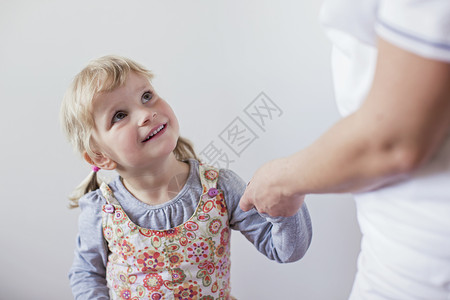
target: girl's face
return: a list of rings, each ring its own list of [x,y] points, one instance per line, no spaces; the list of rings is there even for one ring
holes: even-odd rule
[[[101,154],[101,159],[112,160],[116,165],[118,171],[126,171],[138,169],[145,169],[171,154],[175,147],[179,136],[179,125],[176,117],[170,106],[160,97],[156,93],[146,77],[131,72],[124,85],[110,92],[102,93],[94,99],[93,108],[93,114],[95,122],[95,129],[93,135],[95,147]],[[96,164],[102,167],[101,163],[95,160]]]

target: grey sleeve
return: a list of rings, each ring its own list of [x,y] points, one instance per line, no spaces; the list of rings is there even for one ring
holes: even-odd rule
[[[305,254],[311,242],[312,232],[311,222],[309,213],[305,203],[301,208],[293,217],[279,217],[273,218],[267,215],[260,214],[254,209],[244,213],[239,206],[240,199],[246,187],[245,182],[237,175],[233,171],[222,169],[220,172],[218,187],[223,190],[229,214],[231,228],[239,231],[263,254],[270,259],[282,263],[294,262],[302,258]]]
[[[79,218],[79,230],[76,243],[75,254],[73,263],[69,273],[69,279],[74,299],[109,299],[109,290],[106,284],[106,266],[108,249],[103,237],[101,212],[102,206],[105,202],[101,196],[96,192],[92,192],[81,198],[79,202],[81,210]]]

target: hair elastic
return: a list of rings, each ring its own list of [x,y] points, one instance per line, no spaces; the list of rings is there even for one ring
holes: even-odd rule
[[[92,165],[92,171],[95,173],[99,171],[100,169],[100,168],[94,165]]]

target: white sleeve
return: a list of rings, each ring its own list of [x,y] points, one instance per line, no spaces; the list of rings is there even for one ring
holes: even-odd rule
[[[450,0],[383,0],[379,2],[377,19],[375,27],[376,32],[380,37],[393,44],[403,49],[421,56],[433,59],[446,61],[450,62]]]

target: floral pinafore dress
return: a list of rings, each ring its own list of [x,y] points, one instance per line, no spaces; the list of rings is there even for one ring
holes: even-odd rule
[[[102,218],[103,234],[107,242],[110,253],[108,257],[106,277],[111,299],[148,299],[152,300],[173,299],[211,300],[234,299],[230,295],[230,232],[227,209],[222,191],[217,189],[218,170],[200,164],[199,168],[203,189],[203,193],[195,212],[188,221],[179,226],[166,230],[155,230],[143,228],[133,223],[125,213],[107,184],[103,183],[100,188],[107,202],[103,207]]]

